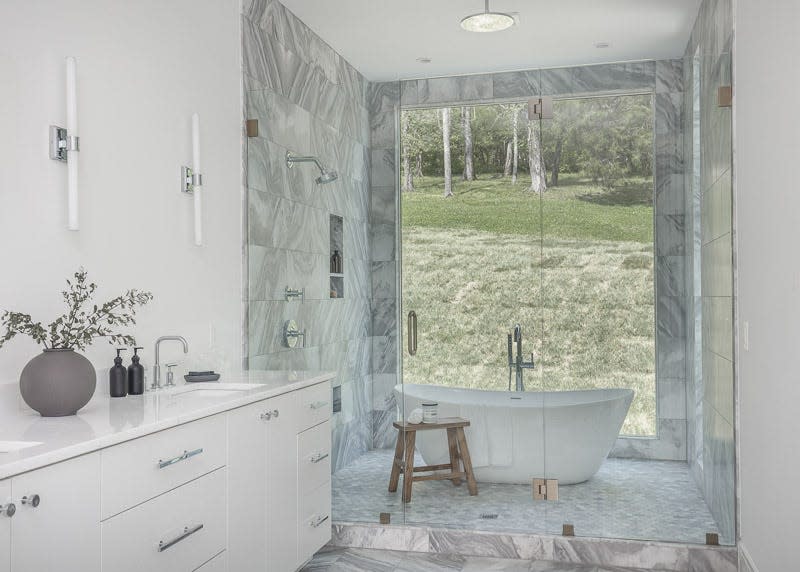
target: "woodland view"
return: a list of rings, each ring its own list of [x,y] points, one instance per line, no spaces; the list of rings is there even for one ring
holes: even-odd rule
[[[554,101],[553,119],[528,121],[525,103],[430,109],[404,109],[401,118],[401,195],[403,242],[403,311],[415,310],[419,316],[418,355],[404,358],[404,381],[492,389],[507,389],[506,335],[516,322],[523,325],[525,352],[533,352],[537,369],[525,373],[527,390],[561,390],[626,386],[637,391],[622,433],[641,435],[656,433],[653,246],[653,112],[651,95],[631,95]]]

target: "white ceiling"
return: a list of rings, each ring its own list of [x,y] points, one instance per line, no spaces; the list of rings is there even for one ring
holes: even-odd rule
[[[518,24],[507,31],[487,34],[470,33],[460,29],[459,20],[468,14],[483,11],[484,0],[281,0],[285,5],[371,81],[379,81],[609,62],[680,57],[684,52],[701,0],[508,0],[491,0],[491,10],[517,13]],[[611,42],[610,48],[596,49],[594,44],[600,41]],[[427,65],[417,62],[418,57],[430,57],[433,61]]]

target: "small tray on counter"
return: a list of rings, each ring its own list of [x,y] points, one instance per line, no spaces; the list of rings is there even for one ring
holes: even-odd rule
[[[190,372],[186,375],[184,375],[184,378],[187,383],[202,382],[217,382],[220,378],[220,374],[213,371],[204,371],[202,372]]]

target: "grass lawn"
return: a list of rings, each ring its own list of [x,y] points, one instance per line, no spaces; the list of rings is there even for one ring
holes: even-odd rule
[[[506,335],[517,321],[523,326],[525,352],[534,352],[538,368],[525,372],[527,390],[615,387],[631,387],[637,393],[622,432],[628,434],[655,434],[655,385],[652,184],[641,179],[610,194],[577,177],[562,177],[562,186],[547,191],[543,197],[523,191],[528,186],[523,178],[515,188],[506,180],[485,176],[472,183],[457,181],[452,198],[442,199],[442,179],[425,178],[414,193],[403,193],[403,300],[405,312],[413,308],[419,316],[419,350],[417,356],[404,359],[404,381],[493,389],[508,388]]]

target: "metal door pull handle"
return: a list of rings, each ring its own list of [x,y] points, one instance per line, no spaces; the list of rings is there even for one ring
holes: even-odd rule
[[[185,450],[182,454],[176,457],[167,460],[163,460],[159,459],[158,464],[158,468],[162,469],[200,454],[205,450],[203,448],[199,448],[194,450],[190,451]]]
[[[312,409],[319,409],[328,405],[329,401],[317,401],[312,403],[308,406]]]
[[[197,532],[204,528],[204,524],[199,524],[193,527],[184,527],[183,533],[173,539],[169,541],[159,541],[158,547],[158,551],[162,552],[173,546],[178,543]]]
[[[322,524],[329,519],[329,515],[327,515],[323,517],[317,517],[317,519],[311,522],[310,525],[311,527],[316,528],[320,526]]]
[[[316,464],[329,457],[329,453],[316,453],[310,458],[310,462]]]

